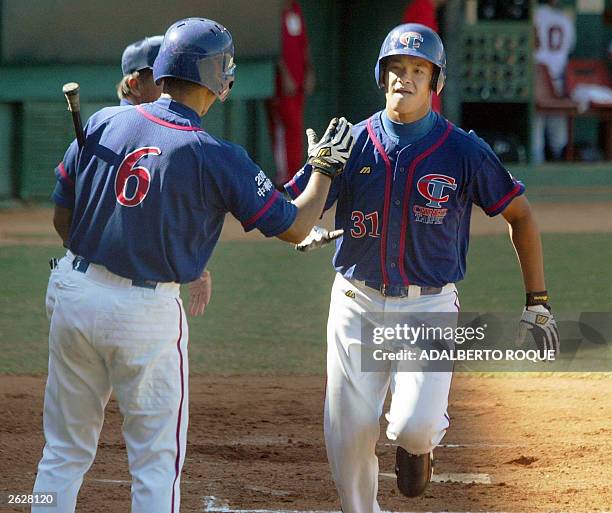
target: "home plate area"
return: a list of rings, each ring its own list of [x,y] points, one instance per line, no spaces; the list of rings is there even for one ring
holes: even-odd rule
[[[387,424],[381,420],[381,437],[376,448],[380,471],[378,497],[381,510],[391,512],[522,512],[529,513],[610,511],[612,492],[610,421],[603,413],[612,409],[612,395],[606,393],[610,382],[565,377],[488,379],[460,374],[455,377],[450,399],[451,426],[446,437],[435,450],[434,479],[422,497],[406,498],[398,491],[394,474],[395,448],[383,434]],[[211,403],[191,425],[207,426],[200,436],[192,436],[186,464],[184,495],[188,510],[226,513],[337,512],[341,507],[331,475],[324,444],[321,413],[324,394],[324,382],[311,377],[294,376],[287,379],[276,377],[232,378],[231,386],[218,377],[207,382],[205,398]],[[559,413],[568,401],[579,416]],[[217,402],[215,392],[229,394],[232,401]],[[195,486],[186,481],[202,481]],[[221,429],[210,430],[222,423]]]
[[[229,502],[218,497],[212,496],[205,496],[203,500],[203,511],[209,513],[342,513],[342,511],[307,510],[251,509],[232,508]],[[491,476],[485,473],[458,473],[446,472],[434,475],[431,482],[438,483],[490,484],[492,484]],[[281,497],[290,494],[281,490],[276,490],[265,487],[251,486],[247,485],[246,488],[251,491],[259,492],[272,496]],[[395,474],[381,472],[379,475],[381,479],[396,479]],[[383,511],[380,513],[413,513],[411,512],[395,512]]]

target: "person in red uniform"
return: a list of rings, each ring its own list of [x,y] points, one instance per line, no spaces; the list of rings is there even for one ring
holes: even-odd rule
[[[437,9],[443,6],[446,0],[412,0],[407,6],[403,14],[402,23],[418,23],[427,26],[439,34],[439,27],[437,19]],[[441,112],[441,99],[434,91],[432,94],[432,110],[439,113]]]
[[[305,99],[314,89],[314,73],[311,61],[306,27],[300,6],[296,0],[287,0],[283,2],[281,37],[281,55],[277,68],[275,96],[269,103],[270,130],[277,173],[275,182],[280,186],[289,180],[302,167],[304,148],[304,135],[303,118]]]

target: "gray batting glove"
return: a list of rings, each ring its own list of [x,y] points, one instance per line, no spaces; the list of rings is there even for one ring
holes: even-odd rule
[[[352,124],[347,121],[344,117],[332,119],[325,133],[319,141],[315,132],[310,128],[306,131],[308,142],[308,163],[313,166],[313,171],[321,173],[333,179],[336,176],[341,173],[349,157],[354,142],[352,134]]]
[[[301,242],[295,245],[295,250],[305,252],[320,248],[328,244],[343,235],[343,229],[330,231],[318,226],[314,226],[308,236]]]
[[[558,329],[554,318],[549,307],[542,305],[534,305],[525,307],[519,323],[519,330],[516,341],[516,346],[523,346],[528,332],[531,332],[537,347],[542,355],[545,351],[553,350],[556,357],[559,353],[560,349],[560,341]]]

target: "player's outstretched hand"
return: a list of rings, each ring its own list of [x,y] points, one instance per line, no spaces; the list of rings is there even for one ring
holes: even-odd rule
[[[212,292],[212,279],[209,271],[205,270],[199,278],[188,284],[189,296],[189,313],[193,316],[199,316],[203,314],[210,301]]]
[[[308,236],[301,242],[295,245],[295,250],[305,252],[320,248],[328,244],[343,235],[343,231],[342,229],[330,231],[318,226],[314,226]]]
[[[337,175],[342,172],[344,166],[349,157],[353,145],[352,126],[344,117],[332,119],[325,133],[319,141],[315,132],[309,128],[306,132],[308,140],[308,163],[313,166],[313,171],[321,173],[333,179]]]
[[[556,357],[560,350],[560,340],[557,325],[550,308],[544,305],[526,306],[519,322],[519,330],[516,342],[517,346],[523,345],[528,332],[531,332],[537,347],[542,355],[545,351],[553,350]]]

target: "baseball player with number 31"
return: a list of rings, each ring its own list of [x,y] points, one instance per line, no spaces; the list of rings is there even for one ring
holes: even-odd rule
[[[337,241],[333,264],[337,272],[332,290],[327,331],[327,382],[324,429],[328,457],[344,513],[377,513],[378,461],[374,451],[379,437],[379,421],[389,387],[392,397],[386,435],[396,446],[396,470],[398,490],[410,498],[423,494],[433,473],[433,449],[439,444],[450,424],[447,409],[452,372],[400,372],[392,367],[388,372],[363,372],[360,365],[361,317],[369,312],[395,313],[424,312],[458,312],[459,302],[455,283],[464,278],[472,203],[478,205],[488,216],[502,215],[507,221],[522,271],[527,300],[520,323],[520,339],[531,329],[539,348],[559,350],[558,334],[546,293],[540,235],[525,195],[523,185],[511,176],[488,145],[473,132],[466,133],[430,109],[432,92],[442,92],[446,73],[446,53],[438,34],[421,24],[403,24],[390,31],[383,43],[375,67],[376,85],[385,91],[386,107],[353,128],[355,145],[343,173],[334,179],[326,204],[327,209],[337,202],[335,228],[345,232]],[[311,166],[306,165],[285,188],[294,197],[298,197],[313,175]]]

